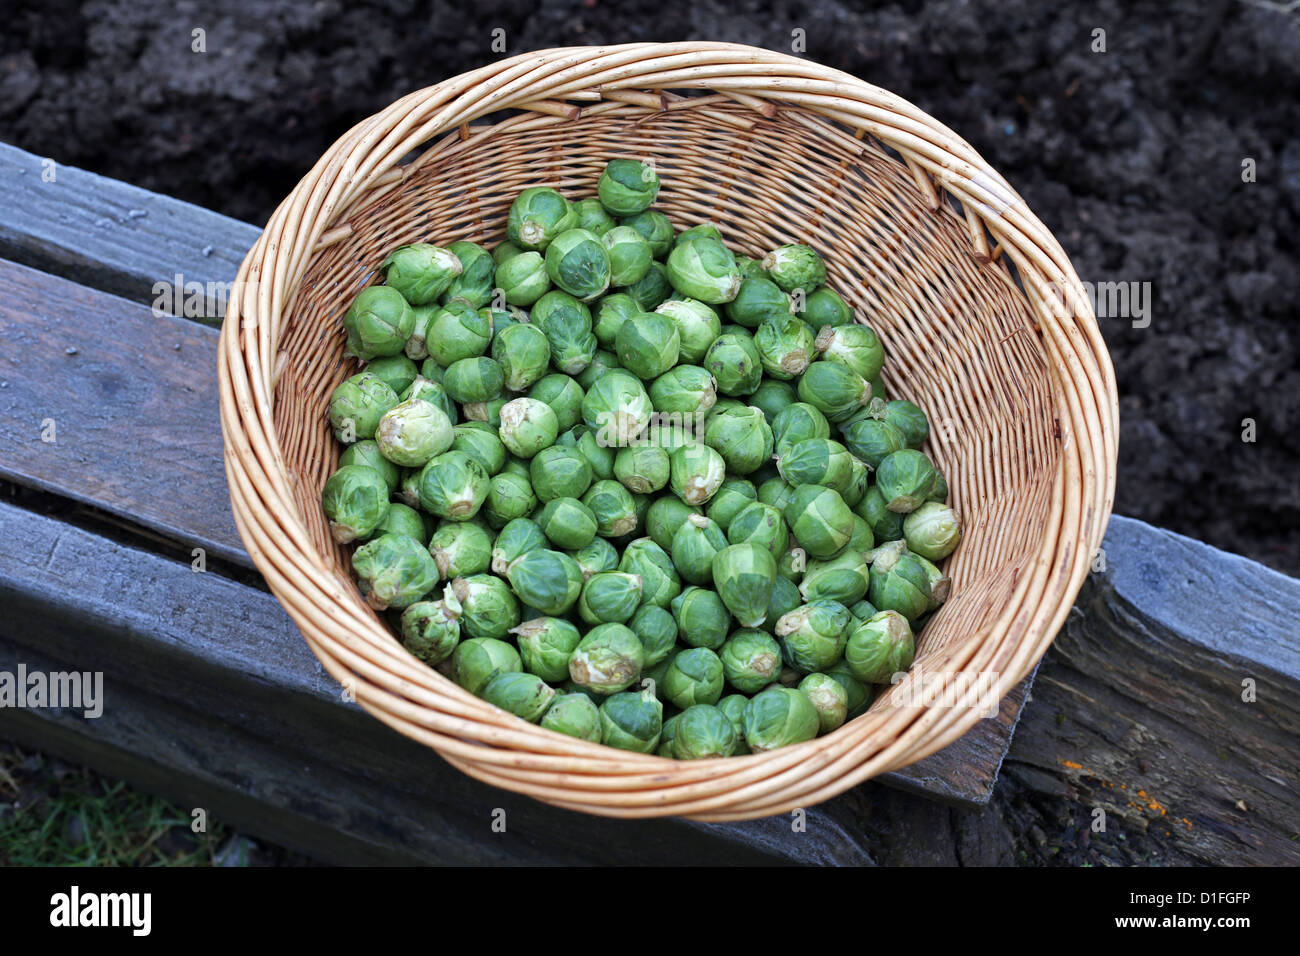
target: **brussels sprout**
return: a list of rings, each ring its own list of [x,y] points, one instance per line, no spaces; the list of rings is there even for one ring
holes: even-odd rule
[[[852,513],[837,492],[823,486],[810,484],[795,487],[783,509],[783,516],[795,538],[811,558],[825,560],[835,556],[846,547],[852,532]]]
[[[732,634],[718,653],[723,666],[725,679],[732,687],[746,694],[757,693],[776,680],[781,668],[781,652],[777,642],[764,631],[753,629],[741,629]]]
[[[691,298],[678,299],[674,298],[661,302],[654,311],[669,319],[676,327],[680,340],[680,360],[685,363],[694,364],[701,362],[712,344],[721,333],[721,322],[715,310],[707,304]]]
[[[949,598],[952,585],[952,579],[940,569],[931,561],[917,554],[911,555],[919,565],[925,570],[931,593],[931,598],[929,610],[935,610]]]
[[[912,402],[904,400],[894,400],[880,403],[872,402],[873,417],[894,427],[902,436],[906,446],[915,449],[920,447],[929,438],[929,423],[924,411]]]
[[[528,551],[509,563],[505,571],[512,590],[525,604],[551,616],[564,614],[577,602],[583,583],[582,573],[575,560],[567,554],[543,548]]]
[[[648,209],[640,213],[620,220],[620,225],[632,228],[642,235],[649,242],[654,258],[661,258],[672,249],[674,238],[674,230],[672,224],[663,213],[652,209]]]
[[[441,381],[437,382],[427,379],[422,375],[417,377],[400,396],[400,402],[407,402],[418,399],[432,403],[441,409],[453,426],[457,424],[459,416],[456,403],[447,393]]]
[[[557,692],[545,683],[542,678],[534,674],[521,672],[499,672],[488,680],[480,694],[486,701],[527,721],[537,723],[550,706]]]
[[[573,446],[584,458],[588,463],[595,480],[613,480],[613,466],[615,458],[614,448],[603,445],[600,433],[587,429],[583,424],[568,433],[573,438]]]
[[[547,403],[555,413],[560,430],[567,431],[582,420],[581,409],[584,392],[580,385],[570,376],[556,373],[544,376],[531,386],[528,392],[528,397]]]
[[[794,491],[794,487],[790,485],[778,476],[765,481],[758,485],[758,499],[760,503],[767,504],[783,513],[785,507]]]
[[[531,459],[529,470],[532,486],[540,501],[547,502],[560,498],[581,498],[593,481],[592,469],[586,458],[575,448],[557,444],[542,450]]]
[[[673,496],[661,496],[651,503],[646,518],[647,535],[663,550],[670,551],[675,533],[691,514],[699,514],[696,510]]]
[[[774,580],[772,593],[761,629],[769,633],[775,633],[775,627],[780,618],[801,606],[803,601],[797,584],[782,571],[781,561],[779,558],[777,575]],[[787,558],[788,552],[782,558]]]
[[[488,531],[478,522],[455,522],[448,521],[440,524],[433,534],[428,547],[442,579],[451,579],[484,573],[489,569],[492,555],[492,540]]]
[[[601,738],[600,721],[600,713],[595,703],[586,695],[579,693],[564,693],[556,696],[540,721],[541,727],[580,739],[599,743]]]
[[[677,722],[671,744],[673,758],[685,760],[728,757],[735,753],[739,738],[731,719],[718,707],[705,704],[693,704],[672,720]]]
[[[725,534],[735,516],[747,506],[757,501],[757,490],[751,481],[739,478],[726,478],[708,504],[707,515]]]
[[[380,611],[388,607],[403,608],[418,601],[434,587],[438,580],[437,568],[430,554],[418,539],[398,534],[385,534],[363,545],[352,555],[353,568],[358,577],[361,590],[372,607]]]
[[[726,716],[731,724],[736,735],[736,745],[733,751],[733,755],[741,755],[750,753],[748,746],[744,740],[743,725],[744,712],[749,700],[747,696],[740,694],[732,694],[724,697],[714,706]]]
[[[462,610],[452,590],[448,586],[441,601],[418,601],[409,605],[401,614],[400,627],[403,646],[419,659],[432,666],[440,663],[450,657],[460,640],[459,620]]]
[[[653,667],[665,659],[673,649],[677,638],[677,625],[671,613],[664,608],[652,605],[641,605],[626,624],[637,636],[643,646],[644,669]]]
[[[747,399],[750,404],[761,409],[770,426],[780,412],[796,402],[797,396],[793,386],[786,382],[773,379],[764,379],[759,386]]]
[[[728,545],[725,534],[712,520],[702,515],[690,514],[676,531],[670,548],[673,564],[685,580],[696,585],[705,585],[712,581],[712,563],[714,556]]]
[[[730,545],[715,556],[712,567],[713,581],[719,597],[744,628],[759,628],[764,622],[776,575],[776,562],[771,551],[760,545],[748,542]]]
[[[816,709],[806,695],[793,688],[776,686],[768,688],[753,697],[746,706],[743,719],[745,739],[750,750],[755,753],[765,752],[789,745],[813,739],[820,729],[820,720]]]
[[[874,692],[871,685],[860,680],[854,675],[846,660],[842,660],[837,664],[826,671],[826,676],[831,677],[845,690],[847,698],[847,719],[851,719],[866,710],[872,701]]]
[[[606,251],[610,265],[610,285],[622,287],[631,285],[642,279],[649,270],[654,257],[649,242],[636,230],[626,226],[618,226],[600,236],[600,240]]]
[[[875,332],[867,326],[856,324],[822,326],[817,334],[815,346],[823,360],[839,362],[847,366],[863,379],[872,379],[879,375],[885,360],[884,348]]]
[[[847,607],[834,600],[815,600],[786,614],[776,623],[775,634],[780,640],[784,661],[801,672],[826,671],[842,658],[845,644],[855,621]]]
[[[573,682],[602,694],[614,694],[632,685],[640,676],[644,661],[644,652],[639,639],[631,629],[620,623],[605,623],[592,628],[577,646],[569,661],[569,673]]]
[[[464,632],[473,638],[486,638],[503,639],[520,620],[520,610],[518,601],[505,580],[490,574],[477,574],[452,580],[452,586],[455,595],[462,607],[461,627]]]
[[[575,227],[577,220],[577,215],[569,201],[557,191],[548,187],[532,187],[524,190],[516,197],[510,209],[507,222],[507,234],[510,240],[527,250],[544,251],[558,235]]]
[[[673,743],[679,722],[682,714],[678,713],[663,722],[663,725],[655,752],[657,756],[674,759]],[[655,681],[652,686],[657,686],[659,681]]]
[[[413,388],[420,377],[430,383],[441,385],[444,374],[444,370],[442,366],[438,364],[436,360],[432,358],[428,358],[421,362],[419,378],[407,389]],[[404,397],[412,397],[408,395]]]
[[[705,647],[692,647],[675,655],[665,674],[660,686],[665,699],[684,709],[696,704],[715,704],[720,699],[724,684],[724,674],[722,662],[715,652]]]
[[[358,465],[370,467],[380,474],[391,492],[395,492],[399,486],[401,478],[401,469],[382,455],[374,439],[367,439],[356,442],[344,449],[339,460],[339,466]]]
[[[552,361],[558,370],[569,375],[575,375],[587,367],[595,354],[598,344],[593,333],[590,311],[584,303],[565,291],[552,290],[541,297],[533,307],[530,317],[532,323],[543,331],[551,346]]]
[[[675,449],[670,456],[670,488],[687,505],[702,505],[709,501],[718,490],[725,476],[725,462],[721,455],[714,449],[706,445],[690,444]]]
[[[498,308],[490,306],[480,309],[480,312],[486,312],[489,319],[494,338],[507,328],[522,324],[531,324],[531,320],[527,312],[513,305],[509,305],[504,308]]]
[[[839,294],[824,286],[805,296],[801,316],[813,329],[820,329],[826,326],[844,326],[854,322],[854,312]]]
[[[393,390],[396,395],[407,389],[419,373],[414,362],[404,355],[393,355],[375,359],[367,363],[365,371],[379,378]]]
[[[615,348],[615,340],[618,330],[626,319],[643,311],[637,301],[628,294],[619,292],[607,295],[601,298],[596,306],[594,333],[602,350],[611,350]]]
[[[787,293],[801,288],[806,295],[810,295],[826,282],[826,267],[819,254],[809,246],[798,244],[786,244],[768,253],[762,260],[761,264],[773,281]]]
[[[483,403],[466,403],[463,407],[467,421],[487,422],[495,429],[499,429],[501,422],[500,413],[509,400],[506,396],[500,396]]]
[[[429,244],[413,244],[399,247],[382,262],[379,269],[384,273],[387,286],[402,296],[404,300],[412,305],[426,305],[435,301],[447,290],[453,279],[461,274],[463,267],[461,261],[453,251]]]
[[[510,259],[526,251],[512,241],[506,240],[501,242],[493,249],[492,254],[493,259],[498,267]]]
[[[774,439],[774,450],[778,458],[783,457],[795,444],[812,439],[828,439],[830,434],[830,426],[824,414],[814,406],[805,402],[796,402],[779,411],[772,423]]]
[[[607,164],[597,183],[597,193],[600,203],[614,216],[634,216],[647,210],[653,203],[659,191],[660,183],[653,167],[633,159],[613,159]]]
[[[925,454],[915,449],[905,448],[889,455],[877,466],[876,483],[886,503],[888,510],[902,514],[907,514],[918,509],[926,500],[933,488],[936,473],[933,465]]]
[[[608,746],[643,753],[653,753],[658,745],[663,723],[663,706],[658,700],[638,693],[614,693],[600,705],[601,742]]]
[[[743,279],[735,297],[725,307],[727,317],[733,322],[751,329],[756,329],[766,322],[773,320],[786,320],[795,318],[792,314],[789,297],[766,275]]]
[[[643,380],[652,379],[662,374],[675,365],[679,357],[680,337],[676,325],[666,316],[651,312],[644,312],[628,317],[620,326],[614,339],[618,358],[622,366]]]
[[[547,273],[551,281],[559,288],[586,303],[604,294],[610,283],[611,265],[608,253],[599,236],[582,229],[571,229],[556,236],[546,249],[545,260]]]
[[[618,564],[619,556],[618,552],[614,545],[604,538],[597,536],[588,544],[570,553],[578,563],[585,579],[596,573],[615,570]]]
[[[648,394],[654,411],[668,415],[691,415],[709,410],[716,402],[716,393],[714,379],[708,371],[696,365],[678,365],[657,378],[651,383]]]
[[[623,370],[615,353],[601,349],[597,349],[586,367],[574,376],[574,380],[585,392],[612,371]]]
[[[642,597],[644,603],[666,608],[681,591],[681,580],[668,554],[649,538],[638,538],[627,545],[619,562],[618,571],[639,575],[642,580]]]
[[[420,507],[438,517],[461,521],[471,518],[479,511],[490,489],[490,478],[480,464],[465,453],[453,450],[445,452],[429,460],[418,473],[416,484]]]
[[[507,453],[495,430],[485,423],[479,422],[470,422],[454,426],[451,448],[463,452],[481,465],[489,476],[497,474],[505,465]]]
[[[486,402],[501,395],[504,384],[504,373],[501,365],[493,359],[480,356],[456,361],[447,368],[443,385],[448,395],[456,401],[464,403]],[[518,327],[532,329],[531,325]]]
[[[671,601],[671,609],[677,628],[678,637],[685,643],[694,647],[704,647],[714,650],[720,649],[726,641],[729,632],[731,620],[730,612],[717,593],[704,587],[691,586],[686,588]]]
[[[838,556],[829,560],[809,562],[800,585],[800,591],[805,601],[832,600],[848,606],[863,598],[867,593],[870,580],[869,569],[862,552],[849,549]]]
[[[603,236],[617,225],[616,221],[606,210],[598,198],[590,197],[572,203],[572,208],[576,217],[573,227],[591,232],[598,236]]]
[[[836,729],[844,723],[848,709],[848,694],[844,687],[834,678],[826,674],[814,673],[807,676],[799,683],[798,688],[812,703],[818,714],[821,734],[828,733]]]
[[[929,575],[917,556],[908,551],[904,541],[893,541],[868,553],[867,557],[871,562],[868,600],[879,609],[897,611],[909,621],[913,621],[931,608],[933,599]]]
[[[856,602],[849,607],[850,612],[855,619],[860,622],[867,620],[879,612],[870,602],[864,599]]]
[[[791,485],[816,484],[832,488],[842,494],[848,489],[854,475],[853,457],[843,445],[830,439],[815,438],[804,440],[790,446],[778,459],[778,469],[781,477]]]
[[[878,684],[890,683],[893,675],[906,670],[911,666],[914,656],[914,640],[912,630],[904,616],[893,610],[884,610],[852,630],[845,647],[845,660],[854,676],[867,683]]]
[[[336,440],[349,445],[357,440],[373,438],[382,416],[390,409],[398,404],[398,396],[382,379],[368,372],[362,372],[345,380],[333,391],[329,404],[329,418]]]
[[[455,649],[451,658],[451,670],[454,682],[477,697],[491,679],[501,673],[518,673],[523,669],[520,655],[513,646],[497,638],[485,637],[475,637],[462,641]]]
[[[799,379],[797,391],[800,400],[814,406],[833,422],[842,421],[871,399],[871,386],[853,370],[843,363],[831,361],[813,361]]]
[[[704,436],[705,443],[720,454],[729,472],[742,475],[752,473],[770,459],[773,447],[772,431],[760,409],[752,406],[735,408],[722,408],[709,417]]]
[[[679,246],[694,240],[705,238],[721,242],[723,238],[721,231],[717,225],[709,220],[686,229],[675,235],[673,246]]]
[[[382,473],[365,465],[344,465],[334,472],[326,482],[322,490],[322,507],[328,519],[332,537],[336,542],[345,543],[368,537],[384,519],[390,507],[389,487]]]
[[[942,560],[954,551],[961,539],[961,525],[955,513],[951,508],[937,502],[929,501],[905,516],[903,527],[907,547],[913,552],[932,561]]]
[[[855,513],[868,523],[878,544],[903,538],[903,526],[905,515],[889,510],[885,499],[879,488],[873,485],[869,487],[863,498],[854,508]]]
[[[650,268],[641,279],[622,290],[637,302],[642,311],[653,311],[675,292],[669,280],[667,269],[662,263],[656,261],[651,263]]]
[[[874,534],[869,523],[854,513],[853,520],[853,528],[848,545],[848,550],[861,554],[873,550],[875,546]]]
[[[630,445],[619,450],[615,456],[614,475],[629,491],[639,494],[650,494],[663,488],[668,482],[670,470],[669,454],[655,445]]]
[[[747,543],[762,547],[776,559],[785,553],[789,542],[789,531],[779,509],[759,501],[746,506],[732,519],[727,532],[729,542],[734,545]]]
[[[547,548],[549,541],[536,522],[526,518],[518,518],[511,521],[499,531],[492,547],[491,558],[491,570],[498,575],[504,575],[512,562],[524,554],[534,550]]]
[[[718,393],[730,396],[741,396],[750,394],[758,388],[762,379],[762,369],[761,358],[752,337],[724,331],[709,348],[704,359],[704,368],[713,375]]]
[[[475,243],[463,240],[450,243],[447,249],[457,257],[461,267],[460,272],[452,279],[445,292],[446,301],[458,299],[480,309],[487,304],[492,295],[496,265],[490,252],[485,248]]]
[[[798,546],[791,548],[778,558],[778,575],[796,584],[800,582],[807,565],[807,556],[805,551]]]
[[[514,392],[524,391],[544,376],[550,364],[550,345],[543,331],[532,324],[517,324],[503,330],[494,336],[491,348],[492,360],[478,359],[479,362],[492,361],[501,380],[495,391],[488,392],[487,382],[481,391],[487,393],[462,399],[457,396],[451,382],[453,370],[466,363],[457,363],[447,370],[447,390],[460,401],[482,401],[495,396],[503,386]]]
[[[743,280],[734,256],[719,239],[708,236],[699,236],[676,243],[667,260],[667,275],[674,289],[683,295],[713,305],[729,302],[735,298]]]
[[[426,331],[426,344],[430,357],[444,369],[459,360],[483,355],[488,349],[492,336],[492,325],[490,315],[487,309],[477,309],[459,300],[453,300],[437,311],[430,321]]]
[[[558,435],[558,420],[553,410],[545,403],[535,399],[524,397],[514,399],[502,407],[499,435],[503,443],[511,453],[522,458],[531,458],[541,450],[554,444]]]
[[[596,521],[597,533],[604,537],[620,537],[634,531],[637,523],[634,503],[628,490],[619,482],[612,480],[600,480],[593,483],[580,500],[592,513]]]
[[[400,502],[392,502],[384,518],[372,533],[371,537],[377,537],[383,534],[399,534],[417,539],[423,542],[428,536],[425,520],[418,511]]]
[[[549,683],[557,683],[569,677],[569,661],[581,639],[578,628],[570,622],[560,618],[544,616],[526,621],[512,628],[510,632],[515,635],[524,668]]]
[[[775,379],[786,380],[795,378],[804,372],[812,359],[814,337],[811,329],[801,320],[793,316],[765,320],[759,327],[754,337],[754,343],[759,355],[763,370]]]
[[[398,488],[392,492],[392,499],[415,509],[420,509],[420,502],[418,492],[418,478],[420,469],[399,469],[401,474]]]
[[[583,548],[592,543],[598,530],[597,520],[591,509],[580,501],[571,497],[557,497],[546,503],[536,518],[536,523],[555,547],[573,551]]]
[[[615,572],[600,572],[585,580],[577,606],[579,615],[587,624],[626,623],[636,611],[640,603],[643,583],[638,575]]]
[[[949,487],[946,479],[942,472],[936,466],[935,471],[935,481],[930,495],[927,500],[942,503],[946,502],[949,495]]]
[[[428,361],[429,352],[427,346],[431,322],[442,308],[442,304],[436,303],[428,305],[411,307],[414,317],[411,333],[403,346],[403,355],[393,357],[404,357],[410,360],[417,361],[421,360]]]
[[[526,478],[513,473],[503,472],[490,479],[489,492],[482,509],[483,514],[491,527],[499,529],[512,520],[530,515],[537,506],[537,498]]]
[[[619,447],[630,444],[649,424],[654,410],[649,397],[640,381],[630,373],[616,370],[594,383],[585,395],[582,405],[583,420],[596,433],[599,444],[605,447]]]

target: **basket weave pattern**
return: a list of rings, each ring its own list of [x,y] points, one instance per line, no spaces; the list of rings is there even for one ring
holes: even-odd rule
[[[966,534],[948,565],[954,594],[923,631],[913,672],[992,672],[998,700],[1031,670],[1065,619],[1101,540],[1113,499],[1118,428],[1115,378],[1091,309],[1063,250],[998,174],[955,135],[905,101],[845,74],[782,54],[729,44],[682,43],[560,49],[515,57],[412,94],[355,127],[330,149],[279,208],[243,264],[222,332],[220,379],[227,470],[236,521],[250,554],[320,660],[366,710],[477,778],[570,809],[626,817],[681,815],[716,821],[754,818],[814,804],[874,775],[905,766],[953,742],[979,720],[986,704],[973,689],[954,706],[902,707],[890,693],[832,735],[770,753],[716,761],[680,762],[603,748],[532,726],[470,695],[408,654],[362,599],[350,574],[349,550],[333,544],[318,500],[339,456],[325,416],[331,390],[359,367],[343,354],[342,314],[391,248],[408,242],[493,241],[502,236],[509,203],[527,185],[552,185],[574,198],[591,194],[604,163],[617,155],[653,160],[663,184],[657,204],[679,227],[713,219],[736,250],[755,257],[783,242],[807,242],[826,257],[830,284],[879,332],[889,351],[884,381],[891,394],[919,402],[933,421],[928,452],[947,476]],[[509,107],[514,115],[488,123],[475,122]]]

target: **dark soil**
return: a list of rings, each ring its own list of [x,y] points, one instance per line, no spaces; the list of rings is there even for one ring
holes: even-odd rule
[[[951,126],[1002,171],[1062,242],[1087,282],[1150,283],[1154,301],[1147,329],[1115,317],[1101,321],[1118,372],[1123,420],[1117,509],[1300,575],[1297,324],[1300,272],[1295,239],[1300,218],[1300,16],[1241,2],[1176,0],[1052,4],[1021,0],[911,0],[868,11],[834,0],[800,3],[700,0],[675,8],[658,0],[613,4],[602,0],[447,2],[321,0],[299,4],[244,0],[215,7],[179,0],[101,0],[89,3],[9,1],[0,46],[0,140],[260,223],[329,144],[353,124],[406,92],[490,61],[492,30],[503,28],[510,53],[551,46],[644,40],[725,39],[788,51],[792,29],[806,31],[806,55],[900,93]],[[206,30],[206,54],[190,50],[195,28]],[[1242,182],[1242,163],[1254,159],[1258,181]],[[1257,441],[1242,441],[1243,419],[1254,419]],[[1093,52],[1096,29],[1105,30],[1106,52]]]

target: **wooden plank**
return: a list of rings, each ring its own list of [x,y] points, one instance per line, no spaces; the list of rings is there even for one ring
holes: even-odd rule
[[[0,361],[0,477],[93,505],[220,558],[251,567],[229,514],[217,406],[215,331],[169,316],[155,318],[147,308],[0,260],[0,339],[6,359]],[[881,780],[965,806],[987,803],[1029,685],[1028,680],[1007,697],[996,719],[983,720],[955,745]],[[42,441],[42,422],[54,421],[56,442]],[[112,351],[73,344],[92,342],[111,339]]]
[[[57,162],[57,158],[40,157],[0,142],[0,256],[151,306],[158,297],[157,283],[195,282],[203,284],[202,304],[190,318],[217,324],[224,314],[224,284],[233,281],[242,260],[261,232],[258,228],[204,208]]]

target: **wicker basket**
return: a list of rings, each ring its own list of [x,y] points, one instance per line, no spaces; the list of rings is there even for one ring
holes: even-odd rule
[[[1112,367],[1082,287],[1061,247],[1002,178],[952,132],[905,101],[844,73],[764,50],[718,42],[559,49],[517,56],[409,95],[342,136],[284,201],[243,263],[221,335],[220,383],[227,470],[235,518],[252,558],[323,664],[367,711],[476,778],[563,807],[618,817],[684,816],[713,821],[748,819],[812,805],[875,775],[905,766],[951,743],[972,727],[988,706],[975,683],[958,699],[911,707],[916,674],[991,673],[998,701],[1036,664],[1065,619],[1100,543],[1112,504],[1119,419]],[[410,656],[364,602],[350,576],[349,554],[331,541],[318,496],[339,455],[326,420],[327,397],[357,364],[343,355],[342,313],[390,248],[406,242],[499,238],[510,202],[523,187],[547,183],[573,196],[592,194],[603,163],[617,155],[654,159],[663,184],[658,204],[679,227],[712,218],[741,252],[756,256],[782,242],[807,242],[824,252],[832,284],[882,336],[890,352],[884,384],[928,409],[934,426],[928,451],[947,475],[967,531],[950,564],[954,594],[923,632],[912,676],[859,717],[824,738],[769,753],[716,761],[678,762],[605,748],[541,729],[486,704]]]

